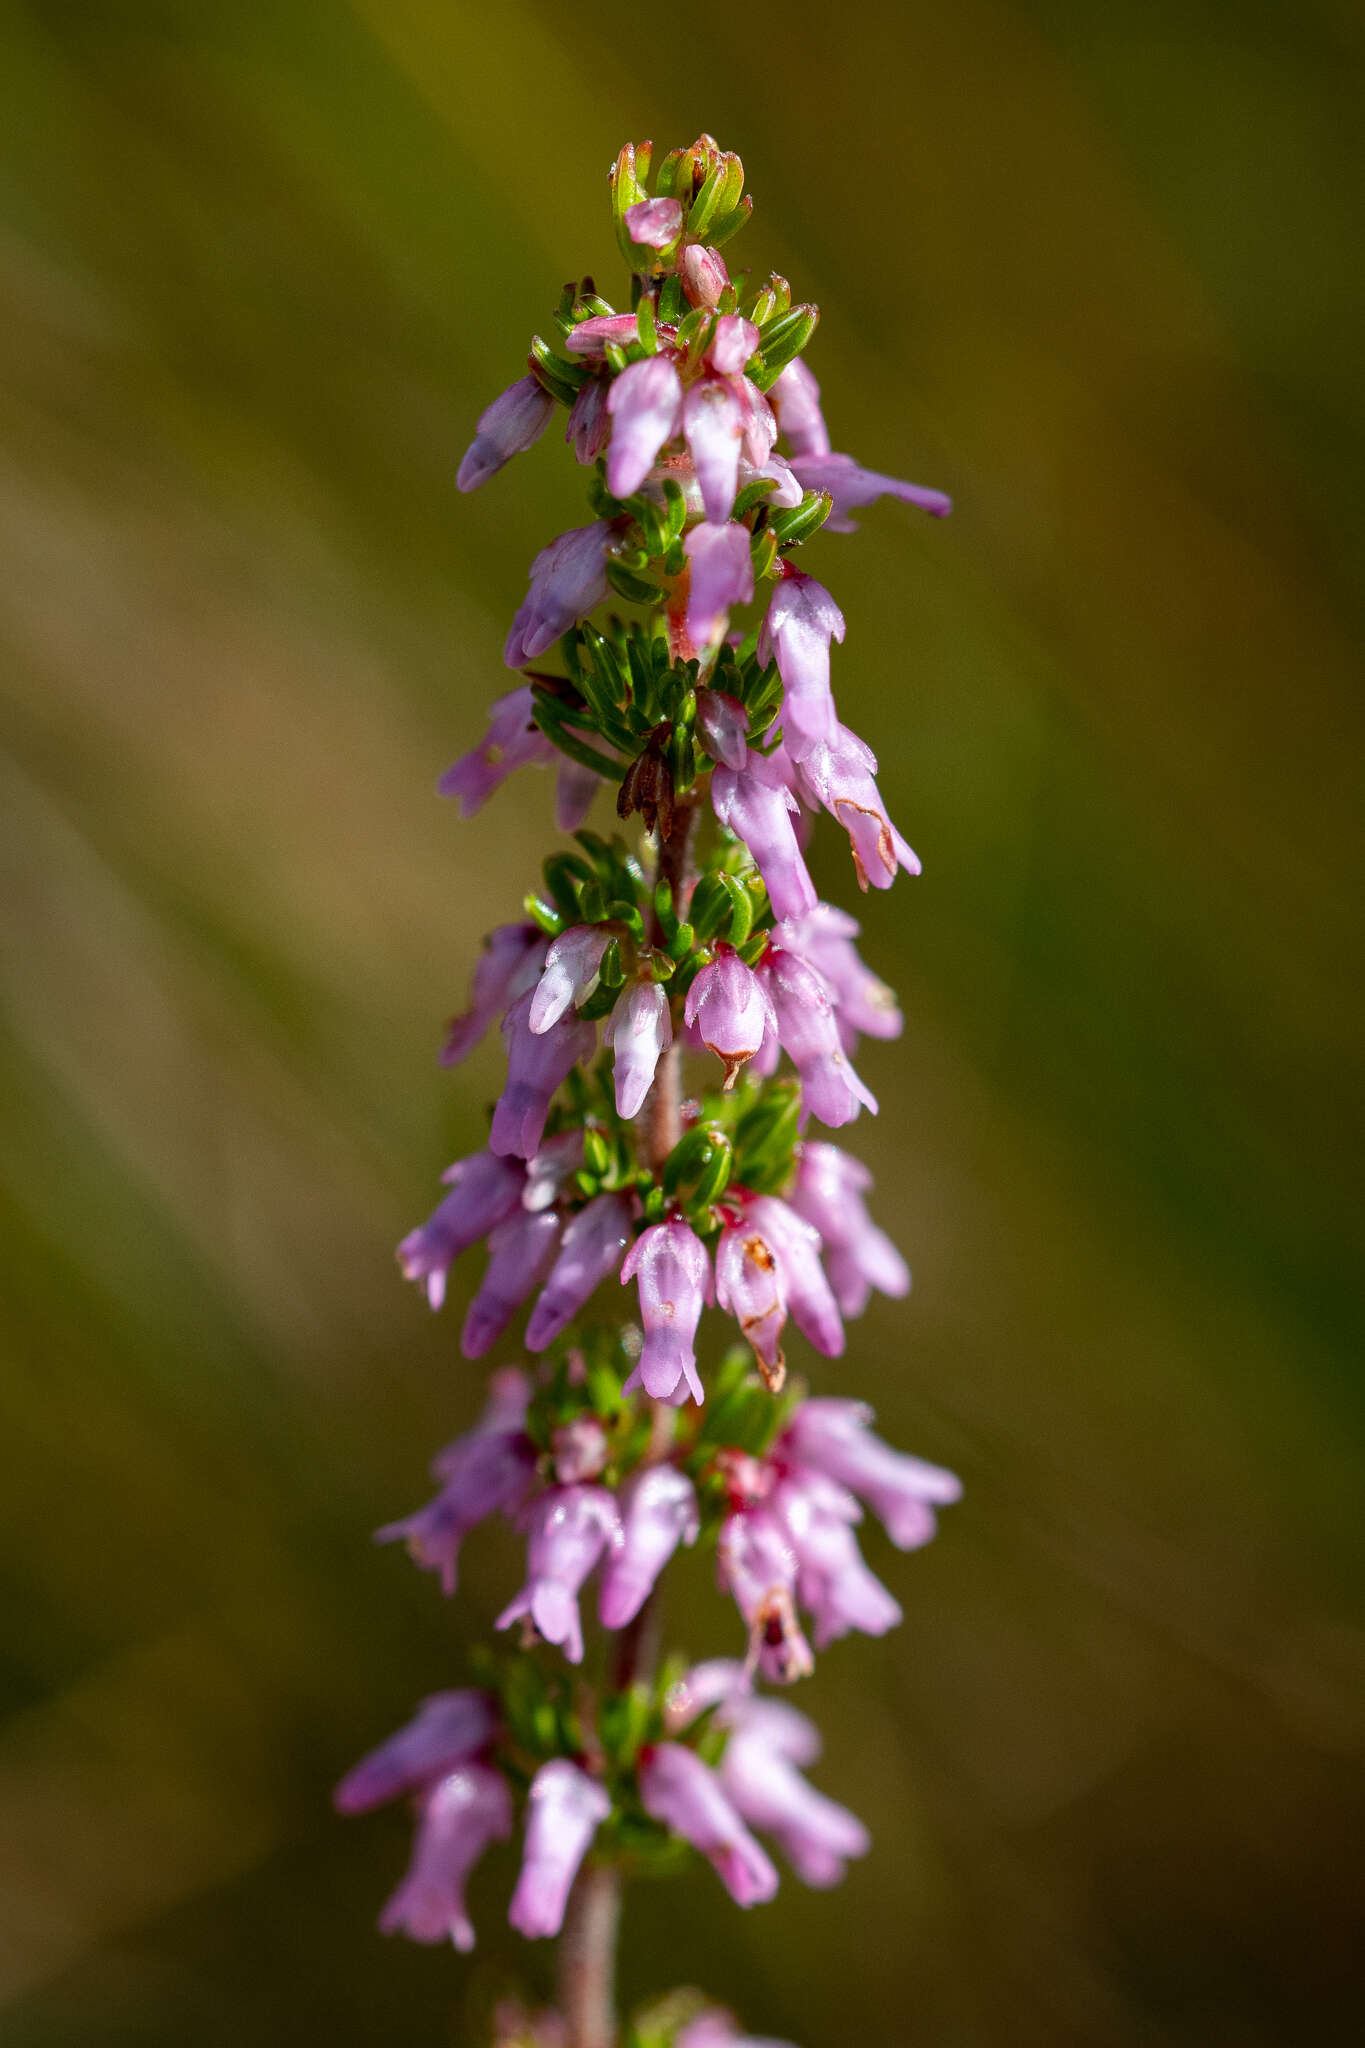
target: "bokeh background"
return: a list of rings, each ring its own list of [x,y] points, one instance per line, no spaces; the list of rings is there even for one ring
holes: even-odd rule
[[[455,1606],[367,1532],[426,1498],[425,1458],[472,1416],[481,1376],[457,1360],[458,1309],[434,1320],[396,1280],[390,1246],[431,1204],[440,1167],[479,1142],[496,1054],[443,1077],[433,1056],[485,926],[512,913],[551,829],[544,778],[523,778],[470,825],[433,799],[434,776],[478,735],[530,555],[579,513],[581,476],[552,437],[474,500],[452,490],[459,453],[570,274],[618,283],[603,172],[628,135],[683,143],[705,126],[744,155],[759,212],[729,255],[786,272],[826,313],[812,352],[840,447],[955,494],[947,525],[886,504],[809,555],[848,612],[838,686],[926,873],[865,904],[866,948],[903,994],[906,1036],[865,1059],[884,1114],[856,1131],[917,1277],[911,1302],[874,1310],[819,1388],[870,1393],[888,1436],[959,1468],[968,1491],[932,1552],[904,1560],[868,1539],[907,1612],[896,1636],[832,1652],[805,1693],[830,1734],[819,1782],[873,1820],[878,1848],[840,1890],[737,1914],[708,1873],[632,1897],[622,1963],[628,1996],[698,1976],[756,2026],[811,2048],[1327,2044],[1359,2039],[1361,1764],[1360,1000],[1362,13],[1342,0],[1010,0],[687,12],[468,0],[8,1],[0,15],[0,887],[3,1254],[0,2036],[7,2048],[479,2042],[478,2012],[512,1976],[543,1989],[550,1955],[506,1933],[507,1858],[479,1878],[475,1959],[380,1940],[372,1918],[407,1853],[404,1817],[335,1821],[329,1785],[425,1691],[457,1680],[518,1570],[510,1535],[476,1540]],[[674,1637],[714,1653],[734,1632],[698,1561],[673,1599]],[[842,835],[823,833],[814,856],[827,893],[851,893]]]

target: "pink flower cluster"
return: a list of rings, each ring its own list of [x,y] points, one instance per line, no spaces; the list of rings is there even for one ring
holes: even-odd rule
[[[936,1508],[958,1500],[961,1486],[954,1474],[890,1448],[871,1432],[872,1411],[856,1401],[812,1397],[802,1402],[766,1458],[733,1455],[725,1461],[731,1509],[721,1528],[717,1548],[718,1581],[733,1597],[750,1631],[750,1664],[783,1684],[810,1671],[814,1663],[798,1619],[799,1608],[811,1615],[819,1650],[848,1632],[881,1635],[901,1620],[901,1608],[864,1562],[853,1529],[862,1518],[861,1497],[876,1513],[894,1544],[902,1551],[920,1547],[936,1534]]]
[[[777,1870],[751,1830],[770,1836],[802,1882],[821,1889],[840,1882],[848,1861],[867,1853],[871,1838],[855,1816],[811,1786],[802,1772],[820,1757],[819,1735],[811,1721],[784,1703],[755,1696],[741,1665],[719,1660],[692,1671],[669,1701],[669,1731],[678,1735],[708,1709],[726,1738],[721,1763],[713,1768],[686,1742],[663,1739],[642,1749],[637,1762],[638,1794],[644,1811],[706,1856],[737,1903],[745,1907],[772,1899],[780,1885]],[[427,1944],[448,1940],[464,1952],[476,1941],[464,1898],[470,1873],[489,1846],[512,1835],[515,1817],[512,1795],[495,1759],[500,1732],[497,1701],[487,1692],[461,1688],[424,1700],[414,1719],[354,1766],[333,1795],[339,1812],[355,1815],[402,1796],[416,1800],[418,1827],[409,1869],[382,1912],[380,1926]],[[509,1907],[508,1922],[529,1940],[559,1934],[573,1880],[613,1804],[594,1757],[553,1757],[538,1767],[526,1795],[522,1865]]]
[[[512,1518],[527,1536],[526,1584],[497,1617],[499,1629],[522,1621],[530,1637],[559,1646],[570,1663],[581,1663],[585,1651],[578,1597],[591,1574],[600,1573],[598,1619],[612,1631],[633,1621],[677,1547],[693,1543],[701,1525],[693,1481],[671,1458],[641,1465],[615,1488],[601,1482],[610,1454],[607,1433],[598,1418],[585,1412],[557,1430],[547,1459],[539,1456],[525,1426],[532,1385],[524,1373],[507,1367],[494,1376],[487,1405],[476,1427],[438,1454],[432,1469],[442,1488],[427,1506],[377,1532],[380,1541],[403,1541],[419,1566],[437,1573],[448,1596],[456,1591],[460,1545],[474,1528],[496,1513]],[[935,1509],[960,1497],[955,1475],[891,1448],[871,1432],[872,1410],[855,1401],[819,1397],[803,1399],[764,1458],[720,1447],[713,1461],[730,1503],[717,1537],[718,1579],[734,1598],[749,1633],[749,1663],[774,1682],[788,1682],[812,1669],[812,1655],[799,1626],[798,1608],[811,1615],[820,1649],[850,1631],[881,1635],[901,1618],[899,1607],[863,1562],[854,1533],[865,1500],[902,1551],[921,1547],[936,1533]]]
[[[721,1199],[714,1258],[683,1215],[673,1214],[640,1230],[641,1198],[631,1191],[599,1193],[586,1202],[576,1199],[571,1177],[583,1158],[582,1132],[568,1132],[525,1160],[487,1150],[455,1163],[443,1176],[450,1190],[430,1218],[401,1242],[397,1253],[406,1277],[422,1282],[433,1307],[442,1305],[450,1265],[459,1253],[486,1237],[488,1265],[462,1326],[461,1347],[468,1358],[483,1357],[537,1288],[526,1331],[527,1349],[540,1353],[559,1337],[611,1274],[636,1283],[644,1346],[624,1388],[675,1403],[705,1399],[694,1347],[702,1309],[713,1301],[736,1319],[773,1387],[781,1383],[783,1331],[790,1319],[822,1356],[840,1356],[844,1347],[843,1316],[861,1313],[873,1288],[897,1298],[909,1289],[909,1272],[888,1238],[868,1217],[862,1197],[872,1178],[860,1163],[829,1143],[808,1140],[799,1146],[794,1180],[785,1198],[729,1186]],[[828,1090],[855,1084],[835,1031],[822,1076],[803,1069],[808,1089],[823,1078]],[[822,1014],[814,1007],[793,1010],[794,1026],[807,1031]]]

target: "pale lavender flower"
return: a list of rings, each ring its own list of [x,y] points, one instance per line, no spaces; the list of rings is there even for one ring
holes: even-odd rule
[[[920,872],[920,861],[891,822],[875,782],[876,758],[866,744],[846,728],[836,725],[832,741],[815,744],[798,765],[798,780],[809,801],[826,809],[848,832],[860,887],[888,888],[901,865],[914,875]]]
[[[596,988],[602,959],[615,934],[610,927],[603,925],[576,925],[564,930],[550,944],[529,1011],[529,1027],[538,1036],[559,1022],[571,1006],[576,1007],[584,1003]]]
[[[701,378],[689,388],[684,401],[682,419],[687,446],[692,455],[708,522],[721,526],[729,519],[736,493],[744,419],[740,403],[729,382],[721,377]],[[743,535],[747,551],[748,534]]]
[[[736,771],[743,769],[747,755],[748,715],[743,705],[735,698],[721,691],[704,687],[697,690],[697,727],[712,759]]]
[[[623,1284],[638,1276],[641,1319],[645,1330],[644,1348],[622,1391],[628,1392],[641,1383],[652,1399],[669,1399],[684,1385],[700,1405],[704,1397],[696,1366],[694,1342],[703,1303],[714,1299],[710,1261],[701,1242],[682,1218],[674,1217],[646,1229],[628,1251],[621,1275]]]
[[[637,319],[633,312],[589,317],[574,325],[567,338],[566,345],[571,356],[602,357],[609,343],[627,347],[638,339]]]
[[[744,1215],[727,1215],[716,1249],[716,1288],[719,1307],[734,1316],[759,1361],[765,1382],[776,1392],[785,1378],[785,1362],[780,1340],[786,1317],[786,1299],[777,1258],[762,1234]]]
[[[699,1035],[702,1043],[722,1060],[725,1070],[723,1090],[731,1090],[742,1067],[760,1051],[766,1029],[777,1029],[771,1003],[753,970],[748,967],[729,944],[717,943],[712,961],[698,972],[687,993],[683,1021]]]
[[[856,1118],[862,1105],[876,1114],[877,1102],[858,1077],[843,1049],[830,999],[819,976],[798,956],[771,945],[759,970],[775,1010],[781,1041],[796,1067],[801,1080],[803,1107],[829,1127],[838,1127]]]
[[[711,2008],[699,2014],[683,2026],[675,2036],[673,2048],[791,2048],[791,2044],[779,2041],[772,2037],[753,2037],[740,2032],[731,2014],[719,2008]]]
[[[638,246],[662,250],[678,239],[683,224],[683,208],[676,198],[662,197],[638,202],[625,209],[623,216],[629,238]]]
[[[828,1887],[842,1880],[848,1859],[866,1854],[872,1845],[868,1830],[851,1812],[815,1789],[803,1777],[796,1764],[811,1761],[819,1754],[819,1739],[812,1723],[783,1703],[750,1698],[724,1707],[720,1717],[731,1730],[719,1770],[722,1784],[739,1813],[750,1826],[774,1837],[798,1876],[811,1887]]]
[[[678,432],[683,400],[682,386],[675,366],[665,354],[659,354],[630,365],[612,382],[607,402],[613,423],[607,458],[607,487],[617,499],[626,499],[641,487],[663,446]]]
[[[583,1660],[584,1649],[577,1594],[607,1545],[617,1540],[620,1524],[615,1499],[606,1489],[588,1485],[550,1488],[525,1511],[528,1533],[526,1586],[497,1618],[495,1626],[501,1630],[527,1615],[545,1641],[561,1646],[568,1661],[577,1664]]]
[[[830,640],[844,641],[844,617],[827,590],[812,577],[788,566],[770,601],[758,644],[758,658],[764,664],[775,657],[784,686],[781,716],[785,749],[792,760],[800,763],[818,742],[833,740],[838,728],[830,682]]]
[[[396,1252],[405,1279],[423,1281],[431,1308],[439,1310],[444,1300],[448,1269],[455,1258],[510,1215],[522,1197],[524,1169],[485,1150],[454,1163],[442,1177],[451,1189],[425,1223],[403,1239]]]
[[[489,1143],[493,1153],[530,1159],[539,1147],[552,1096],[575,1065],[592,1057],[596,1042],[595,1026],[577,1019],[563,1020],[540,1033],[532,1032],[529,1019],[533,996],[529,990],[511,1007],[503,1021],[502,1032],[508,1060],[507,1084],[494,1110]]]
[[[902,1298],[910,1291],[910,1270],[891,1240],[869,1217],[862,1196],[872,1184],[872,1174],[862,1163],[831,1144],[807,1140],[799,1146],[796,1178],[786,1198],[791,1207],[818,1231],[822,1242],[823,1261],[840,1308],[845,1316],[861,1315],[874,1288],[889,1297]]]
[[[744,1907],[771,1899],[779,1886],[776,1870],[732,1806],[715,1774],[693,1751],[681,1745],[664,1742],[642,1751],[639,1772],[640,1798],[647,1812],[708,1857],[736,1903]]]
[[[531,1382],[526,1372],[515,1366],[505,1366],[492,1371],[487,1382],[485,1404],[473,1431],[453,1440],[436,1453],[428,1466],[433,1476],[447,1480],[458,1476],[468,1446],[474,1437],[490,1432],[513,1433],[524,1429],[531,1396]]]
[[[935,1507],[954,1503],[961,1495],[961,1482],[949,1471],[893,1449],[872,1433],[873,1409],[853,1400],[819,1397],[802,1403],[781,1439],[780,1455],[818,1472],[861,1495],[882,1522],[893,1543],[903,1551],[919,1547],[936,1533]]]
[[[799,808],[777,756],[766,757],[751,750],[742,771],[717,766],[711,778],[712,803],[720,823],[742,840],[752,856],[766,886],[776,918],[801,917],[814,908],[818,900],[791,818]]]
[[[560,1933],[570,1889],[598,1826],[611,1812],[611,1800],[604,1788],[568,1759],[556,1758],[543,1765],[534,1777],[528,1794],[523,1862],[508,1914],[510,1924],[529,1939],[551,1937]]]
[[[823,1356],[841,1356],[845,1340],[838,1309],[820,1262],[820,1234],[782,1199],[764,1194],[746,1197],[743,1209],[749,1228],[761,1232],[777,1261],[786,1303],[797,1326]]]
[[[642,1468],[627,1483],[621,1496],[622,1538],[610,1554],[603,1573],[598,1613],[605,1628],[622,1629],[635,1617],[680,1542],[690,1546],[699,1532],[699,1510],[691,1481],[673,1466],[664,1464]]]
[[[703,524],[690,529],[683,544],[691,569],[687,601],[687,632],[697,649],[719,646],[727,631],[731,606],[751,601],[753,593],[753,571],[749,531],[741,524],[729,523],[723,525]]]
[[[631,1209],[626,1195],[607,1193],[596,1197],[569,1220],[557,1258],[531,1315],[526,1332],[526,1349],[538,1353],[559,1336],[587,1302],[599,1284],[617,1269],[631,1236]]]
[[[476,437],[461,462],[457,476],[457,488],[463,492],[471,491],[489,479],[516,453],[529,449],[542,433],[555,409],[555,400],[531,374],[514,383],[487,407],[477,422]]]
[[[738,315],[731,314],[718,317],[706,355],[709,365],[719,376],[736,377],[743,373],[760,344],[759,330],[752,322]]]
[[[556,1428],[551,1436],[551,1453],[557,1482],[566,1487],[598,1478],[608,1461],[610,1446],[605,1429],[597,1417],[589,1413],[582,1413]]]
[[[578,462],[586,466],[593,464],[605,449],[610,435],[610,419],[607,410],[608,382],[600,376],[592,376],[580,387],[570,411],[564,439],[573,447]]]
[[[819,402],[820,386],[807,365],[799,357],[785,367],[771,387],[770,396],[776,412],[780,429],[790,448],[792,459],[823,456],[829,453],[830,441]]]
[[[735,387],[744,417],[744,453],[751,464],[761,468],[769,462],[777,435],[777,422],[767,399],[747,376],[735,379]]]
[[[861,932],[857,920],[841,909],[821,902],[807,917],[786,921],[774,931],[775,942],[785,950],[799,955],[818,973],[835,1005],[844,1050],[853,1053],[859,1033],[885,1040],[899,1037],[904,1022],[892,990],[866,966],[852,942]]]
[[[473,816],[516,768],[528,764],[547,765],[556,759],[555,749],[533,721],[533,692],[528,684],[505,694],[491,706],[489,728],[480,744],[459,758],[440,778],[437,785],[439,795],[459,797],[461,817]]]
[[[801,1605],[814,1618],[818,1650],[852,1630],[868,1635],[879,1636],[901,1621],[901,1608],[863,1561],[852,1526],[862,1515],[852,1494],[822,1474],[802,1468],[781,1481],[771,1496],[771,1511],[784,1530],[798,1557],[797,1594]]]
[[[691,306],[716,306],[729,283],[728,271],[720,252],[699,244],[690,244],[683,250],[679,263],[679,272],[685,293]]]
[[[741,455],[739,479],[741,487],[760,479],[768,479],[776,486],[767,496],[766,502],[769,506],[780,509],[794,509],[802,503],[805,494],[802,486],[786,459],[771,452],[765,462],[756,466]]]
[[[716,1658],[703,1661],[689,1668],[682,1678],[669,1688],[664,1700],[664,1724],[670,1734],[686,1729],[703,1713],[735,1696],[752,1697],[752,1683],[745,1666],[736,1659]]]
[[[560,832],[570,833],[575,831],[585,822],[602,780],[596,771],[575,761],[562,758],[557,768],[555,806],[555,823]]]
[[[445,1449],[438,1466],[445,1481],[439,1494],[424,1508],[376,1532],[376,1542],[403,1541],[418,1567],[437,1572],[447,1598],[456,1592],[458,1560],[464,1537],[495,1513],[514,1513],[525,1499],[535,1474],[535,1449],[518,1424],[508,1427],[491,1426],[486,1418],[478,1427]]]
[[[466,1359],[484,1357],[548,1268],[560,1236],[560,1218],[552,1208],[529,1212],[523,1207],[494,1229],[488,1238],[488,1261],[481,1284],[470,1305],[461,1335],[461,1349]]]
[[[733,1511],[722,1524],[717,1543],[717,1575],[722,1588],[730,1592],[749,1630],[750,1648],[746,1669],[758,1668],[772,1682],[786,1684],[810,1673],[814,1662],[796,1616],[797,1557],[786,1529],[764,1505]]]
[[[583,1130],[571,1128],[543,1141],[526,1165],[526,1180],[520,1205],[527,1210],[538,1210],[550,1207],[559,1200],[565,1182],[584,1165]]]
[[[828,493],[834,503],[825,522],[826,531],[853,532],[858,528],[848,514],[889,494],[938,518],[952,512],[952,501],[944,493],[865,469],[850,455],[815,449],[804,451],[793,447],[792,466],[806,489]]]
[[[443,1067],[459,1064],[480,1041],[492,1020],[533,981],[545,957],[545,936],[533,924],[517,923],[500,925],[485,937],[481,955],[474,971],[469,1008],[451,1019],[440,1060]]]
[[[662,984],[641,981],[628,984],[617,999],[603,1032],[603,1042],[614,1050],[613,1076],[617,1111],[622,1118],[632,1119],[639,1114],[652,1084],[660,1057],[673,1039],[669,999]]]
[[[431,1944],[448,1938],[461,1953],[474,1948],[474,1930],[466,1911],[464,1893],[469,1873],[492,1841],[506,1839],[512,1831],[513,1810],[510,1792],[500,1773],[489,1765],[470,1762],[432,1785],[423,1800],[418,1833],[408,1873],[383,1910],[379,1925],[386,1934],[400,1930],[416,1941]]]
[[[332,1798],[338,1811],[348,1815],[364,1812],[402,1795],[415,1793],[480,1753],[494,1740],[498,1724],[495,1700],[486,1693],[468,1688],[437,1693],[422,1701],[414,1718],[359,1761],[337,1786]]]
[[[609,522],[596,521],[589,525],[563,533],[537,554],[531,566],[529,592],[515,616],[503,654],[507,666],[514,669],[525,668],[608,595],[604,551],[613,534]]]

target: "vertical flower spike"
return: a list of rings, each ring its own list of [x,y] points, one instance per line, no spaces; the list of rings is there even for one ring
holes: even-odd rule
[[[759,659],[764,662],[775,658],[784,686],[782,713],[784,743],[791,760],[801,762],[819,742],[831,742],[839,731],[830,686],[830,642],[844,640],[846,622],[830,595],[812,576],[790,570],[775,589],[760,636]]]
[[[773,1898],[778,1888],[777,1873],[728,1800],[717,1777],[693,1751],[673,1743],[660,1743],[642,1755],[639,1777],[640,1795],[646,1811],[698,1849],[712,1864],[736,1903],[745,1907]]]
[[[597,1829],[610,1813],[612,1803],[606,1791],[573,1763],[561,1757],[544,1764],[530,1787],[523,1863],[509,1912],[510,1923],[528,1938],[550,1937],[559,1934],[573,1880]]]
[[[830,659],[846,628],[836,598],[799,565],[805,540],[885,494],[940,513],[948,501],[832,451],[815,377],[801,358],[820,317],[777,272],[730,278],[721,250],[752,212],[740,160],[705,133],[653,166],[651,143],[627,143],[609,174],[614,239],[632,275],[614,306],[589,276],[564,287],[518,381],[483,412],[457,482],[470,491],[538,438],[558,405],[586,487],[587,519],[537,552],[503,652],[518,682],[493,705],[487,732],[439,782],[470,817],[520,764],[555,764],[558,847],[532,888],[491,867],[499,917],[441,1058],[453,1067],[499,1020],[507,1070],[484,1149],[455,1162],[440,1206],[398,1246],[401,1268],[440,1307],[453,1260],[482,1239],[488,1256],[459,1338],[466,1358],[489,1355],[527,1305],[526,1366],[495,1371],[480,1420],[434,1459],[435,1498],[379,1531],[454,1594],[464,1540],[490,1517],[512,1521],[526,1536],[525,1581],[496,1618],[507,1639],[482,1688],[436,1693],[337,1786],[344,1813],[408,1796],[419,1815],[412,1862],[380,1923],[422,1941],[473,1945],[464,1884],[480,1853],[521,1815],[525,1843],[507,1917],[528,1940],[563,1936],[559,2012],[499,2008],[492,2025],[501,2048],[601,2048],[621,2035],[662,2048],[775,2048],[690,1991],[616,2021],[612,1988],[617,1891],[634,1867],[705,1856],[741,1906],[772,1898],[779,1882],[760,1829],[809,1885],[833,1885],[870,1844],[863,1823],[806,1781],[820,1741],[806,1717],[755,1690],[810,1674],[811,1644],[891,1628],[901,1609],[864,1562],[855,1532],[867,1503],[902,1551],[926,1543],[958,1480],[879,1441],[862,1404],[784,1387],[784,1343],[805,1341],[817,1379],[874,1289],[903,1296],[909,1270],[864,1205],[871,1177],[854,1158],[807,1135],[811,1117],[836,1128],[876,1105],[851,1064],[862,1036],[891,1040],[903,1029],[895,997],[858,956],[856,920],[818,899],[804,855],[822,810],[847,830],[860,885],[881,888],[916,858],[885,812],[871,749],[836,716]],[[659,1668],[658,1587],[677,1551],[704,1539],[743,1622],[743,1655]],[[580,1600],[595,1572],[604,1642],[588,1662]],[[609,837],[584,825],[601,784],[616,813]],[[723,1354],[706,1411],[698,1340]],[[701,1318],[716,1299],[750,1346],[733,1348],[734,1327]]]
[[[640,1384],[653,1400],[669,1400],[683,1382],[699,1405],[704,1398],[693,1346],[702,1306],[714,1298],[710,1266],[704,1247],[687,1224],[676,1217],[647,1229],[629,1250],[621,1274],[623,1284],[638,1276],[641,1318],[646,1332],[642,1356],[624,1386],[627,1393]]]
[[[457,489],[468,493],[489,479],[515,454],[529,449],[544,431],[555,409],[555,401],[534,376],[526,375],[507,389],[484,411],[478,422],[475,439],[461,462],[457,477]]]
[[[468,1875],[491,1842],[509,1837],[513,1821],[511,1795],[501,1775],[491,1766],[475,1763],[457,1769],[430,1789],[423,1799],[419,1830],[410,1870],[384,1909],[379,1925],[386,1934],[400,1930],[416,1941],[429,1944],[448,1939],[463,1953],[474,1948],[475,1935],[465,1907],[464,1891]]]

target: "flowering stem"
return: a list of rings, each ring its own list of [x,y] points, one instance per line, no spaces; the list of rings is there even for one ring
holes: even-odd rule
[[[568,2048],[612,2048],[616,2035],[614,1981],[621,1901],[621,1876],[617,1865],[587,1863],[581,1871],[569,1898],[559,1952],[558,1985],[560,2010],[568,2026]],[[644,1143],[641,1156],[658,1172],[682,1135],[681,1043],[676,1037],[662,1054],[640,1121]],[[657,1592],[652,1592],[622,1633],[613,1662],[612,1683],[620,1692],[650,1678],[658,1653],[660,1622]],[[695,803],[685,802],[674,808],[670,830],[660,838],[657,879],[668,884],[680,914],[684,914],[692,879],[692,851],[698,812]],[[664,1402],[654,1406],[650,1445],[644,1462],[655,1463],[666,1455],[673,1432],[674,1411]],[[662,944],[665,936],[656,912],[651,935],[655,944]]]

